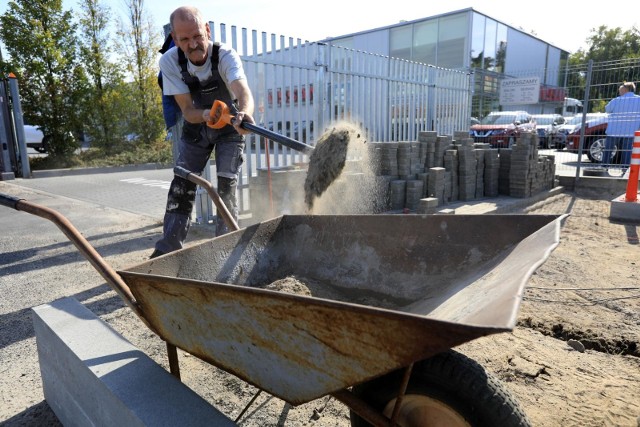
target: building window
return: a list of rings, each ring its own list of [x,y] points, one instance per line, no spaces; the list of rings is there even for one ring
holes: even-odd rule
[[[477,68],[482,69],[484,66],[484,31],[486,20],[484,16],[474,12],[473,16],[471,48],[470,57],[471,58],[470,65],[473,68]]]
[[[502,24],[498,24],[497,30],[496,49],[496,56],[495,71],[500,73],[504,73],[506,60],[507,42],[507,34],[508,30],[506,26]]]
[[[460,68],[464,66],[464,61],[465,41],[467,34],[468,25],[467,18],[468,14],[464,13],[443,17],[439,19],[438,41],[437,54],[437,60],[434,64],[440,67],[447,68]]]
[[[436,65],[437,59],[438,26],[438,20],[430,20],[414,24],[413,33],[413,54],[410,60],[427,64]]]
[[[411,60],[412,32],[411,26],[403,26],[391,29],[390,34],[390,56],[397,58]]]
[[[496,57],[497,51],[496,47],[497,29],[497,22],[491,19],[487,19],[485,27],[484,50],[484,68],[491,71],[495,71],[496,67]]]

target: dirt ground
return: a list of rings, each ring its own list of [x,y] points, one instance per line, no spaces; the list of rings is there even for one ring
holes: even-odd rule
[[[529,280],[514,331],[475,340],[456,349],[478,362],[498,378],[522,406],[534,426],[640,426],[640,246],[638,242],[639,225],[616,223],[609,220],[610,200],[587,199],[564,193],[530,207],[528,213],[570,213],[561,230],[561,243]],[[44,400],[29,308],[65,296],[74,296],[160,364],[168,369],[164,343],[141,323],[61,234],[50,242],[49,226],[39,225],[43,220],[21,213],[11,216],[1,207],[0,226],[9,231],[0,239],[0,293],[0,424],[8,426],[27,425],[58,425],[55,416]],[[115,269],[144,262],[161,230],[160,224],[136,215],[92,207],[92,223],[85,223],[87,210],[81,202],[57,199],[33,192],[33,201],[64,210]],[[348,409],[333,398],[325,397],[295,408],[263,392],[243,415],[238,425],[249,427],[286,426],[338,427],[350,425]],[[256,392],[254,387],[179,350],[182,381],[233,420],[240,414]],[[0,192],[25,194],[25,190],[0,182]],[[191,234],[190,245],[211,236],[196,229]],[[28,235],[11,232],[8,222],[30,231]]]

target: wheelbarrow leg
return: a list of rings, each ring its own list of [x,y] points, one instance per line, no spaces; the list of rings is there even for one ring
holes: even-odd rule
[[[167,342],[167,352],[169,361],[170,373],[176,377],[179,381],[181,379],[180,372],[179,361],[178,359],[177,348],[173,345]]]
[[[403,398],[406,392],[413,368],[412,362],[405,370],[396,400],[391,419],[388,418],[378,411],[373,408],[367,403],[351,392],[347,390],[341,390],[330,394],[335,398],[348,406],[354,412],[374,426],[379,427],[395,427],[399,411],[401,407]]]
[[[360,398],[354,395],[351,391],[344,389],[331,393],[332,396],[347,406],[357,414],[372,425],[376,427],[391,427],[390,420],[381,413],[373,408],[366,402]]]
[[[400,408],[402,407],[402,402],[407,389],[413,368],[413,363],[411,363],[406,369],[404,374],[396,402],[393,411],[391,419],[391,425],[395,427]]]

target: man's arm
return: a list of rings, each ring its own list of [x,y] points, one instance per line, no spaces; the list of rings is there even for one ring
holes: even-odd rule
[[[181,110],[185,120],[191,123],[202,123],[207,121],[209,116],[209,110],[198,109],[193,106],[193,102],[190,92],[185,94],[178,94],[174,95],[174,97]]]
[[[617,101],[615,100],[618,98],[614,98],[606,104],[605,108],[605,112],[608,113],[612,113],[615,105]]]
[[[238,79],[230,82],[230,89],[236,97],[238,106],[238,111],[234,125],[235,129],[241,134],[248,134],[250,132],[240,127],[240,122],[245,121],[251,123],[255,123],[252,116],[254,111],[254,100],[250,89],[247,83],[246,79]]]

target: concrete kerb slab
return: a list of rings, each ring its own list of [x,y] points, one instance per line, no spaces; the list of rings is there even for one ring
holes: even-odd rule
[[[0,181],[4,181],[15,180],[15,174],[12,172],[1,172],[0,175]]]
[[[72,298],[65,298],[48,303],[33,308],[33,321],[45,399],[64,426],[235,426],[237,425],[147,356],[76,300]]]

